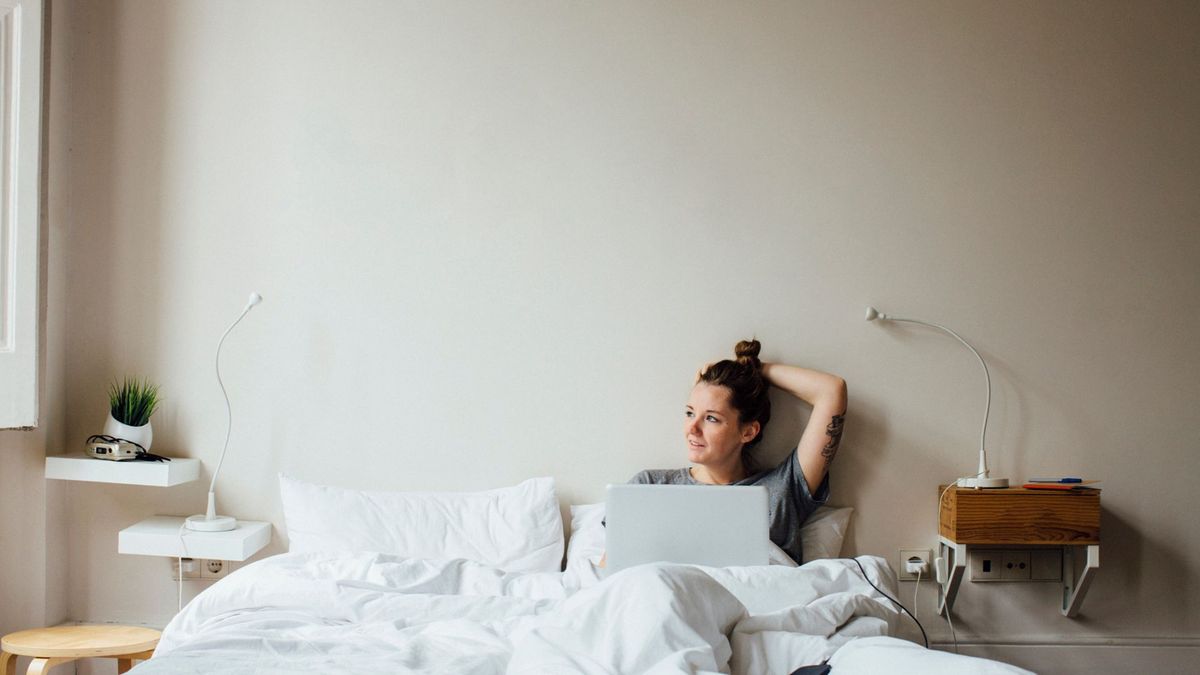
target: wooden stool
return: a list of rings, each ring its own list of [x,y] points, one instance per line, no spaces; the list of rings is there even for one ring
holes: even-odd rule
[[[27,670],[28,675],[42,675],[57,665],[81,658],[110,657],[118,659],[118,673],[125,673],[133,666],[133,661],[149,659],[160,638],[160,631],[147,628],[116,625],[70,625],[26,630],[5,635],[0,642],[0,675],[16,675],[16,655],[34,657]]]

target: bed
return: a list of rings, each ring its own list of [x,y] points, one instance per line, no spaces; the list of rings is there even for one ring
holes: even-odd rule
[[[138,675],[206,673],[789,673],[802,666],[828,663],[835,674],[879,672],[1025,673],[1005,664],[929,650],[893,637],[902,615],[864,576],[894,597],[897,581],[884,559],[875,556],[813,560],[802,565],[717,568],[667,564],[638,566],[603,578],[597,565],[603,549],[602,505],[573,506],[565,569],[562,563],[563,530],[552,479],[533,479],[513,488],[469,494],[357,492],[280,478],[291,551],[245,566],[198,595],[166,627],[154,657],[133,669]]]

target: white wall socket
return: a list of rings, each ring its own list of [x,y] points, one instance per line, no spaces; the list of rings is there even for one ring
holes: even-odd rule
[[[228,576],[235,564],[230,561],[203,559],[183,558],[183,580],[198,579],[216,580]],[[172,574],[172,580],[179,580],[179,558],[171,558]]]
[[[200,577],[206,579],[219,579],[229,575],[233,565],[232,561],[213,560],[212,559],[199,561]]]
[[[933,578],[933,573],[932,553],[930,549],[899,549],[898,568],[898,573],[897,578],[902,581],[907,580],[917,580],[917,574],[908,572],[906,563],[909,559],[914,557],[919,558],[925,562],[925,569],[921,572],[920,577],[924,580]]]
[[[201,561],[196,559],[188,558],[182,558],[183,568],[183,579],[196,579],[201,577]],[[171,558],[170,560],[172,567],[172,580],[180,580],[180,558]]]
[[[1001,575],[1001,580],[1031,580],[1030,557],[1030,550],[1009,550],[1003,552]]]
[[[987,581],[1060,581],[1062,577],[1062,551],[1058,548],[1041,548],[1037,549],[971,549],[969,562],[970,580],[974,582]]]

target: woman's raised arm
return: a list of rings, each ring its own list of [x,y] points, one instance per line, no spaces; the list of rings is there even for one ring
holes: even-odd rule
[[[847,405],[847,389],[845,381],[838,376],[810,369],[787,365],[763,362],[763,374],[769,383],[792,394],[812,406],[812,413],[799,441],[795,453],[796,459],[811,490],[815,492],[826,475],[839,447]]]

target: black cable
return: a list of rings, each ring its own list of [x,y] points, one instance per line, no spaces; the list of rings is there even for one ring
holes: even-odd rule
[[[903,605],[897,600],[888,595],[871,581],[865,569],[859,561],[855,558],[848,558],[856,563],[861,571],[864,579],[878,592],[897,606],[911,617],[916,623],[922,634],[926,649],[930,648],[927,636],[923,627],[917,618]]]
[[[130,440],[103,434],[96,434],[89,436],[85,443],[90,443],[97,439],[107,443],[112,443],[125,442],[135,446],[138,450],[138,452],[147,452],[145,448],[139,444]]]
[[[115,443],[124,442],[135,446],[137,450],[133,460],[164,462],[162,461],[171,461],[169,458],[150,453],[147,449],[135,442],[125,439],[102,434],[95,434],[88,437],[84,444],[90,443],[95,440],[99,440],[108,443]]]

